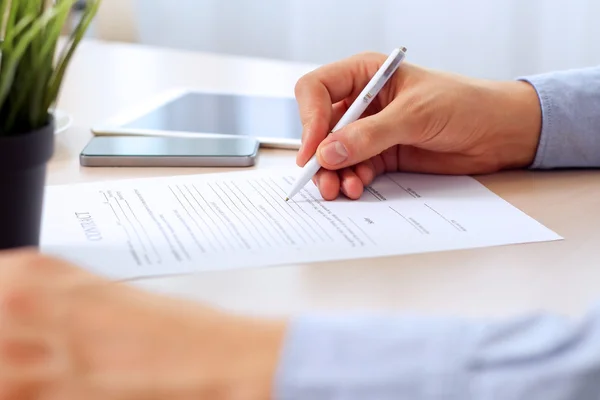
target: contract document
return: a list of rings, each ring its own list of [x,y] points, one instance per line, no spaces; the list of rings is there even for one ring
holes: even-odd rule
[[[65,258],[106,277],[121,279],[186,273],[200,270],[257,267],[441,251],[544,241],[561,240],[560,236],[500,198],[473,178],[465,176],[443,176],[394,173],[378,177],[359,200],[339,199],[332,201],[323,200],[317,188],[311,183],[287,203],[284,199],[295,178],[295,171],[253,170],[238,172],[124,180],[47,187],[42,225],[41,252]]]

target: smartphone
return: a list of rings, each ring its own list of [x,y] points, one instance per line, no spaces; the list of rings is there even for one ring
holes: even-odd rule
[[[150,97],[121,112],[99,125],[91,127],[92,133],[96,136],[149,136],[172,137],[216,137],[220,136],[237,137],[252,137],[257,139],[262,147],[298,150],[303,129],[297,103],[294,97],[284,97],[214,92],[175,88]]]
[[[194,138],[127,136],[101,136],[92,138],[82,151],[80,155],[80,165],[88,167],[245,167],[254,166],[260,144],[257,139],[248,137],[198,137]]]

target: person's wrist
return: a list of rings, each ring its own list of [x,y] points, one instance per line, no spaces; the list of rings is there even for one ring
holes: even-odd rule
[[[541,133],[542,117],[541,107],[536,90],[529,83],[521,81],[511,81],[507,82],[495,82],[490,84],[493,100],[489,106],[492,114],[492,139],[497,150],[498,162],[501,169],[514,169],[525,168],[531,165],[535,158]]]
[[[215,389],[211,398],[215,400],[246,399],[268,400],[272,398],[272,393],[287,325],[286,320],[272,320],[237,316],[223,313],[212,338],[205,338],[216,344],[213,349],[221,349],[212,354],[217,356],[212,365],[214,369],[210,375],[216,380],[210,385]],[[200,379],[206,376],[205,371],[199,370]],[[206,367],[206,360],[198,362],[200,366]],[[200,329],[205,331],[205,326]]]

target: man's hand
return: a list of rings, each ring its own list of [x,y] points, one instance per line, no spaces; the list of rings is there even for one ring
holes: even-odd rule
[[[269,398],[285,327],[283,322],[268,322],[229,315],[188,302],[166,298],[102,279],[63,261],[28,252],[20,251],[0,254],[0,400],[97,400],[104,399],[124,400],[259,399]]]
[[[526,167],[533,162],[538,143],[541,126],[541,109],[535,89],[526,82],[496,82],[469,78],[428,70],[404,63],[373,101],[363,118],[325,137],[386,59],[383,54],[361,54],[317,69],[299,79],[295,90],[303,126],[303,145],[297,156],[297,165],[302,166],[316,153],[322,168],[314,179],[325,199],[335,199],[340,191],[352,200],[361,197],[364,185],[369,185],[376,176],[386,172],[400,171],[445,174],[478,174],[495,172],[502,169]]]

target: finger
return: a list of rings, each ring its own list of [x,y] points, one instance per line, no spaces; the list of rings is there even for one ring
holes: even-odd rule
[[[376,169],[373,162],[373,158],[363,162],[355,166],[354,170],[357,176],[362,182],[363,186],[367,186],[371,184],[377,175]]]
[[[332,116],[329,128],[328,133],[334,128],[337,123],[342,117],[349,107],[349,105],[348,101],[344,100],[343,100],[335,104],[334,105],[332,111]]]
[[[9,289],[5,290],[0,296],[0,325],[3,323],[16,323],[26,326],[36,325],[38,326],[46,324],[54,319],[58,312],[55,307],[49,306],[52,302],[41,286],[28,286]]]
[[[56,346],[50,335],[45,332],[41,333],[17,326],[10,326],[10,328],[4,326],[4,331],[0,336],[0,369],[9,369],[27,368],[51,365],[53,360]]]
[[[51,383],[66,375],[69,369],[68,350],[59,338],[53,338],[51,335],[26,331],[19,332],[11,329],[9,333],[5,332],[0,337],[0,386],[25,387],[32,388],[36,386]]]
[[[298,159],[299,163],[307,158],[306,154],[314,154],[318,145],[328,134],[332,117],[332,105],[349,97],[354,93],[361,90],[380,66],[382,55],[358,55],[323,66],[305,75],[299,79],[295,87],[295,95],[298,106],[301,122],[303,126],[301,151]]]
[[[406,140],[406,127],[402,126],[402,120],[399,116],[399,112],[395,108],[393,102],[378,113],[358,120],[337,131],[332,133],[318,146],[317,155],[320,165],[329,170],[336,170],[360,163],[383,152],[393,146]]]
[[[36,384],[17,382],[19,383],[12,382],[8,379],[0,377],[0,400],[35,400],[41,398],[40,394],[42,391],[42,384]]]
[[[373,164],[376,174],[377,177],[385,172],[385,165],[383,159],[380,154],[370,159]]]
[[[385,172],[394,172],[398,170],[398,156],[399,146],[394,146],[385,150],[381,153],[380,157],[383,161],[385,168]]]
[[[364,188],[363,184],[361,180],[352,168],[346,168],[338,172],[341,180],[340,187],[341,192],[347,197],[353,200],[359,199],[362,195]]]
[[[317,186],[324,200],[328,200],[328,201],[336,199],[338,197],[340,189],[340,180],[338,175],[336,171],[333,171],[321,169],[316,176]]]
[[[308,139],[309,143],[305,147],[304,142],[297,154],[297,165],[302,167],[313,157],[314,153],[314,149],[319,145],[320,141],[312,143],[318,139],[315,137]],[[341,118],[348,108],[347,101],[342,101],[333,105],[331,116],[330,126],[327,131],[327,135],[332,130],[335,125]]]

